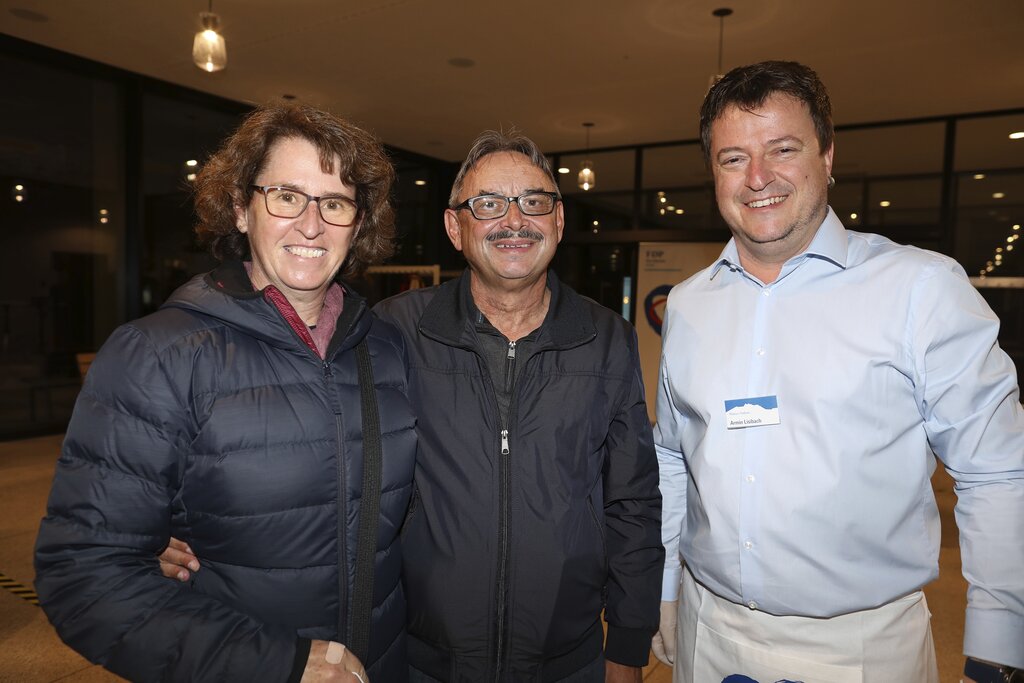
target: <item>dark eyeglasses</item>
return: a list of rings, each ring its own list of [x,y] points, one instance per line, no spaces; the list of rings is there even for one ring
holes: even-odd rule
[[[557,192],[534,191],[514,197],[487,194],[471,197],[452,209],[457,210],[468,208],[477,220],[489,220],[504,217],[508,211],[512,202],[516,203],[523,214],[533,216],[545,215],[551,213],[554,209],[559,197]]]
[[[321,217],[328,224],[343,227],[348,227],[353,225],[358,215],[359,207],[352,199],[337,195],[316,197],[292,188],[277,186],[265,186],[251,185],[253,189],[263,194],[265,198],[266,209],[270,215],[282,218],[296,218],[304,212],[310,201],[315,201]]]

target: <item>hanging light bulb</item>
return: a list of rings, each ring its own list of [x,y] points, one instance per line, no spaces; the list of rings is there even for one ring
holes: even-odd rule
[[[717,72],[709,78],[709,82],[708,89],[712,88],[716,83],[724,77],[723,60],[724,38],[724,18],[734,13],[731,8],[724,7],[713,10],[712,15],[719,18],[720,28],[718,56]]]
[[[582,163],[578,176],[578,185],[583,191],[588,191],[596,185],[596,174],[593,167],[593,162],[588,158],[589,154],[589,141],[590,129],[595,124],[591,122],[586,122],[582,124],[586,131],[585,153],[585,159]]]
[[[208,11],[200,13],[202,30],[196,33],[193,44],[192,57],[196,66],[204,71],[213,72],[225,69],[227,62],[225,38],[219,33],[220,22],[218,16],[212,12],[212,0],[209,0]]]

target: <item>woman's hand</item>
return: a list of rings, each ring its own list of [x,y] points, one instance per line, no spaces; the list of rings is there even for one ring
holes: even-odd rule
[[[188,544],[172,537],[167,547],[159,557],[159,562],[161,571],[165,577],[176,579],[182,582],[188,581],[191,576],[190,571],[194,572],[200,570],[200,562]]]
[[[362,664],[356,656],[343,645],[333,641],[313,640],[305,669],[300,683],[338,682],[347,683],[369,683],[369,679]]]

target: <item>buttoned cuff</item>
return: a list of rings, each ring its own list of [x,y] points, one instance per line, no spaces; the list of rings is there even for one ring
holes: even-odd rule
[[[649,655],[653,633],[644,629],[623,628],[608,624],[605,646],[605,659],[627,666],[642,667],[648,663]]]
[[[682,571],[682,567],[678,565],[671,567],[667,566],[664,568],[662,586],[662,601],[674,601],[678,600],[680,590]]]
[[[966,614],[964,646],[964,654],[973,658],[1015,668],[1024,668],[1024,650],[1020,647],[1024,640],[1024,618],[1005,610],[973,609],[968,607]]]

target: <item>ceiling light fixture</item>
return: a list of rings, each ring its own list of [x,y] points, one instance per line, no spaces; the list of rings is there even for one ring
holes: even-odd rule
[[[1009,139],[1017,140],[1018,139],[1024,139],[1024,131],[1017,131],[1009,134]]]
[[[591,122],[581,123],[585,130],[585,157],[578,175],[578,185],[583,191],[588,191],[596,185],[596,174],[593,168],[593,164],[589,158],[589,152],[590,130],[595,124]]]
[[[717,68],[717,72],[710,77],[708,89],[710,90],[716,83],[724,77],[723,61],[724,45],[724,18],[733,14],[733,9],[726,7],[713,10],[712,15],[719,18],[720,29],[718,55]]]
[[[570,169],[567,167],[559,167],[557,170],[558,173],[563,175],[568,174],[570,173]]]
[[[202,28],[195,36],[192,51],[192,57],[195,64],[198,68],[211,73],[225,68],[227,63],[226,44],[224,37],[219,33],[220,25],[219,17],[212,12],[212,0],[208,2],[208,11],[199,13]]]

